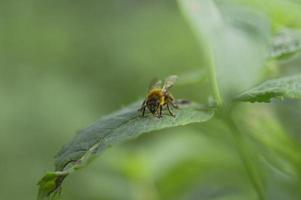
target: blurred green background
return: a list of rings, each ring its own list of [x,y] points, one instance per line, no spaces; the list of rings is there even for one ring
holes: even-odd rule
[[[163,78],[171,74],[179,74],[204,67],[196,39],[181,14],[176,1],[160,0],[105,0],[97,1],[43,0],[9,1],[1,0],[0,5],[0,88],[0,157],[0,199],[35,199],[38,188],[36,184],[46,170],[53,169],[54,156],[61,146],[69,141],[77,130],[86,126],[101,117],[144,96],[149,82],[154,77]],[[143,135],[135,140],[110,148],[86,168],[71,176],[65,181],[62,198],[66,200],[104,200],[207,199],[222,199],[227,200],[256,199],[256,195],[252,188],[233,144],[233,140],[219,121],[215,120],[203,126],[195,125],[165,130]],[[297,189],[299,181],[289,163],[277,157],[276,161],[287,167],[288,175],[268,167],[261,172],[268,176],[267,195],[272,199],[300,199]],[[190,85],[174,87],[175,96],[207,102],[207,86]],[[287,137],[286,129],[271,117],[270,127],[265,127],[267,132],[277,133],[280,139],[270,143],[275,144]],[[251,145],[261,153],[259,148],[250,141]],[[298,152],[287,152],[298,157]],[[257,123],[258,130],[262,129]]]

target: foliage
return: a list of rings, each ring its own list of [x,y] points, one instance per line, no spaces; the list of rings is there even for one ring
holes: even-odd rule
[[[66,143],[55,157],[55,169],[46,172],[39,182],[38,199],[98,199],[119,200],[198,199],[217,200],[234,199],[301,200],[301,186],[300,85],[301,3],[296,0],[208,0],[148,1],[120,0],[81,2],[55,1],[42,2],[10,0],[1,3],[3,21],[1,35],[5,38],[0,48],[2,58],[0,64],[1,125],[0,144],[1,166],[0,199],[34,199],[37,188],[35,184],[42,172],[53,162],[51,156],[57,148]],[[149,80],[155,77],[164,78],[170,74],[178,74],[179,78],[172,92],[176,99],[183,99],[180,110],[175,110],[176,118],[166,115],[159,119],[149,114],[142,118],[137,110],[142,102],[131,103],[136,98],[142,99]],[[74,130],[83,127],[103,115],[99,120],[74,134]],[[118,111],[108,115],[113,109]]]
[[[240,1],[221,2],[206,0],[179,0],[179,4],[184,14],[191,26],[197,38],[202,51],[210,81],[211,91],[217,111],[216,115],[232,134],[239,156],[258,199],[269,199],[266,188],[263,183],[265,178],[260,176],[260,171],[256,163],[258,159],[250,150],[242,131],[249,125],[236,122],[237,118],[237,100],[255,102],[270,102],[271,98],[277,97],[286,98],[301,98],[300,75],[264,81],[261,85],[254,86],[260,79],[264,78],[262,75],[269,60],[281,58],[286,54],[295,54],[299,49],[300,36],[292,34],[282,36],[290,39],[279,39],[279,34],[274,37],[271,27],[275,28],[275,18],[268,19],[263,10],[253,8],[254,4],[245,7]],[[98,121],[86,128],[79,131],[72,141],[63,147],[56,157],[55,166],[55,172],[48,172],[40,181],[39,199],[56,197],[61,190],[61,185],[65,177],[85,164],[109,146],[134,138],[144,133],[171,127],[210,120],[213,115],[213,111],[208,109],[202,110],[200,106],[195,103],[180,107],[175,118],[165,115],[161,120],[150,115],[144,118],[137,110],[140,102],[131,105]],[[192,72],[182,76],[182,84],[194,84],[203,79],[205,71],[194,73]],[[301,169],[299,160],[292,159],[290,165]],[[255,139],[258,143],[262,143],[262,138],[257,135]],[[282,168],[275,162],[275,167]],[[253,88],[245,90],[253,86]]]

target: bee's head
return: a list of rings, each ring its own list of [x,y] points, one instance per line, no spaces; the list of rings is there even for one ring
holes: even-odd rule
[[[155,114],[158,109],[160,104],[160,100],[156,98],[151,98],[153,99],[149,99],[147,102],[147,107],[152,114]]]

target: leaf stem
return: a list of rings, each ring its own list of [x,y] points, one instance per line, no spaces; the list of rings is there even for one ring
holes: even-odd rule
[[[258,175],[255,168],[253,167],[248,148],[244,142],[242,134],[232,118],[232,116],[228,116],[228,117],[224,119],[230,128],[236,143],[238,152],[243,164],[249,178],[257,194],[259,200],[263,200],[265,199],[265,195],[264,195],[262,183],[259,176]]]

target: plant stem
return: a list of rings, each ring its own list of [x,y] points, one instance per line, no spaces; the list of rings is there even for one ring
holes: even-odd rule
[[[256,169],[253,167],[251,157],[250,159],[249,151],[245,143],[244,142],[242,134],[236,125],[234,121],[231,116],[226,117],[228,118],[224,118],[232,132],[234,138],[236,143],[238,152],[246,171],[249,178],[257,194],[259,200],[263,200],[265,199],[264,195],[263,188],[260,178],[256,172]]]
[[[200,30],[200,26],[197,26],[198,22],[195,21],[197,20],[190,15],[191,10],[187,8],[183,2],[185,1],[178,0],[178,5],[180,5],[179,7],[184,15],[183,15],[187,20],[193,32],[196,37],[200,47],[201,47],[201,51],[203,51],[205,60],[203,60],[209,72],[210,85],[213,93],[214,99],[218,107],[221,107],[222,103],[223,103],[222,100],[219,89],[216,77],[216,72],[215,68],[216,68],[214,61],[213,53],[209,41],[207,36],[206,38],[206,34],[204,31]]]
[[[222,100],[220,94],[218,85],[216,77],[216,73],[214,60],[212,51],[209,45],[206,45],[207,49],[205,50],[206,52],[206,56],[208,64],[208,66],[210,77],[210,82],[211,88],[213,92],[213,95],[218,107],[220,107],[222,104]],[[205,43],[207,43],[206,41]]]

